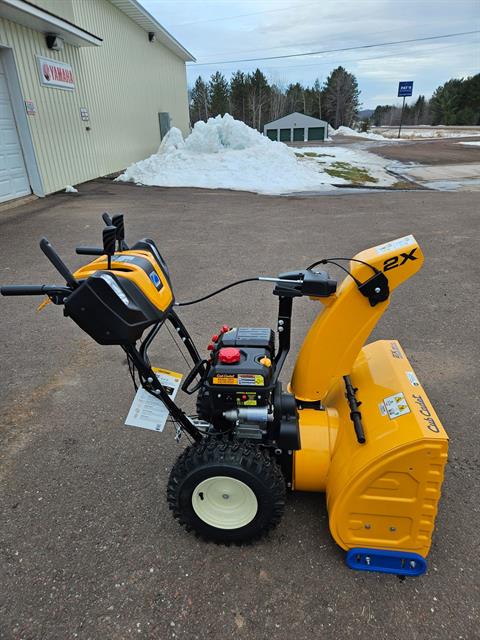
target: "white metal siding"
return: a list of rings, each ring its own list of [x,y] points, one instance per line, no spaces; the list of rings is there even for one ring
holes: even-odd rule
[[[189,126],[185,63],[159,42],[149,43],[147,33],[107,0],[74,0],[75,24],[105,39],[101,47],[76,48],[66,44],[62,52],[49,51],[46,47],[44,34],[23,27],[7,20],[0,19],[0,44],[12,47],[24,98],[34,100],[38,113],[28,119],[45,192],[49,193],[63,188],[67,184],[74,184],[122,169],[133,162],[146,157],[157,150],[160,140],[158,112],[166,111],[171,114],[172,124],[187,134]],[[40,55],[72,64],[76,82],[75,91],[43,87],[39,81],[35,55]],[[91,122],[83,122],[80,117],[80,107],[88,107]]]

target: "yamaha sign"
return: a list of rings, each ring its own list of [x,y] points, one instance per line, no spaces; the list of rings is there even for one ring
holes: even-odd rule
[[[73,70],[70,64],[51,59],[37,56],[37,62],[40,80],[42,86],[57,88],[65,90],[73,90],[75,86]]]

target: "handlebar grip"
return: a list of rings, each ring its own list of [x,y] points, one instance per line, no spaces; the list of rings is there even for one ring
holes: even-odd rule
[[[107,226],[111,226],[112,224],[112,220],[110,216],[107,212],[105,212],[102,214],[102,218],[105,223]]]
[[[105,251],[101,248],[87,247],[77,247],[76,249],[76,253],[80,255],[100,256],[105,255]]]
[[[46,295],[46,291],[47,285],[8,285],[0,287],[0,294],[4,296],[11,296],[34,295]]]
[[[40,240],[40,247],[43,252],[53,265],[59,272],[63,277],[67,283],[71,288],[76,288],[78,284],[73,275],[52,246],[45,237]]]

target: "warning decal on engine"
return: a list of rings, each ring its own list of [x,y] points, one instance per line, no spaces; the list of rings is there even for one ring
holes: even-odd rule
[[[213,380],[213,384],[226,385],[237,385],[238,383],[237,376],[235,375],[219,375],[221,376],[214,377]]]
[[[255,386],[264,386],[264,378],[262,375],[250,374],[235,374],[231,375],[219,375],[213,378],[213,384],[226,385]]]
[[[402,391],[392,396],[385,398],[379,406],[382,415],[388,415],[390,419],[394,419],[402,415],[410,413],[410,409]]]

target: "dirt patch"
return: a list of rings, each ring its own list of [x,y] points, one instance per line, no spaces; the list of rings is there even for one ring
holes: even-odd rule
[[[480,137],[473,137],[471,138],[455,138],[434,140],[404,141],[397,143],[376,146],[372,145],[368,151],[389,159],[396,160],[403,162],[411,162],[423,164],[439,164],[476,163],[480,162],[480,147],[471,146],[459,144],[460,142],[471,141],[479,141]]]

